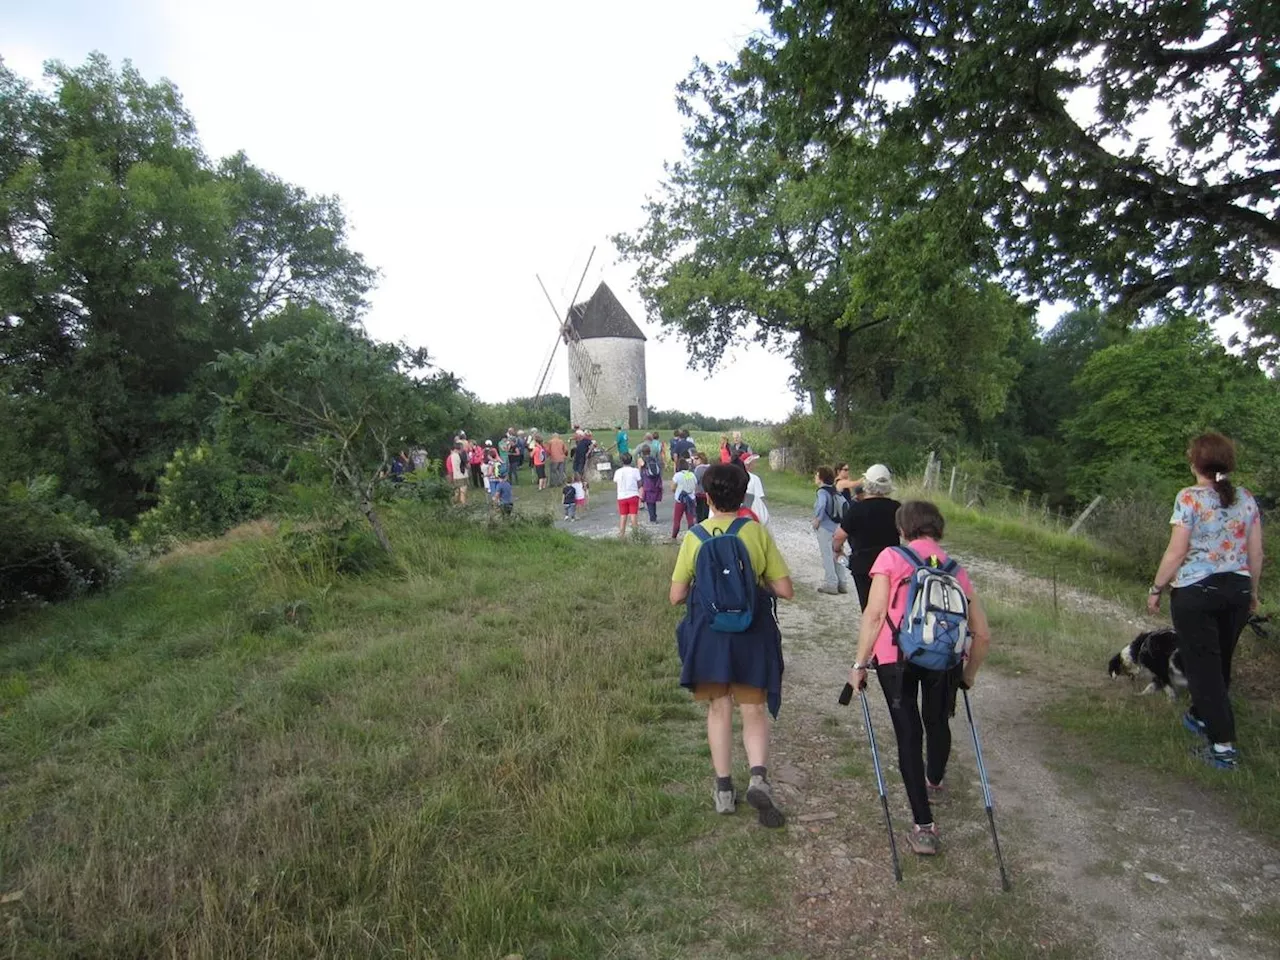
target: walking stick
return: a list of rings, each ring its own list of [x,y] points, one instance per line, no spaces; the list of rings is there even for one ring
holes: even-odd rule
[[[965,688],[964,695],[967,716],[971,731],[979,775],[984,797],[984,803],[1000,874],[1002,889],[1006,892],[1010,891],[1011,885],[1006,872],[994,820],[992,796],[984,760],[982,754],[979,737],[967,690]]]
[[[868,733],[879,795],[887,830],[895,879],[899,884],[902,880],[902,876],[893,828],[887,799],[887,795],[869,708],[864,689],[860,689],[859,693],[865,725]],[[847,705],[852,697],[853,689],[852,685],[846,683],[838,700],[841,705]]]

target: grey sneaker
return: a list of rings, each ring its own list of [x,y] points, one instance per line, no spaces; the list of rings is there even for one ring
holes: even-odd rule
[[[736,791],[732,789],[728,790],[720,790],[713,787],[713,797],[717,814],[726,815],[730,815],[736,813]]]
[[[824,586],[817,587],[817,593],[828,595],[837,595],[841,592],[835,587]]]
[[[931,824],[927,826],[915,825],[908,839],[908,843],[913,852],[919,855],[929,856],[938,854],[940,842],[936,824]]]
[[[849,588],[847,584],[843,583],[838,585],[838,594],[846,594],[849,592]]]
[[[763,826],[773,828],[782,827],[785,823],[785,816],[774,804],[771,793],[771,785],[763,777],[752,775],[746,797],[749,805],[757,810],[759,823]]]

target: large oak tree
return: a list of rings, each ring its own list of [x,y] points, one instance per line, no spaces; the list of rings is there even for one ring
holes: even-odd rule
[[[1035,296],[1101,300],[1107,305],[1189,307],[1210,316],[1238,312],[1272,345],[1280,329],[1280,292],[1276,272],[1280,243],[1280,119],[1280,7],[1270,0],[1086,0],[1040,3],[1012,0],[762,0],[774,33],[750,41],[741,58],[741,72],[760,79],[774,97],[788,103],[803,138],[832,143],[856,131],[896,150],[915,149],[914,168],[935,182],[963,186],[1000,239],[999,255],[1007,277]]]

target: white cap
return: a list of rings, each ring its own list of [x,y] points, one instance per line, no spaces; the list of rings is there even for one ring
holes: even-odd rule
[[[887,486],[892,483],[892,478],[891,473],[885,465],[881,464],[873,464],[863,473],[863,479],[869,484],[881,487]]]

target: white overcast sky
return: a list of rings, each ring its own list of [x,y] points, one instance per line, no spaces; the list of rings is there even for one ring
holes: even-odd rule
[[[628,266],[619,264],[607,237],[640,226],[645,197],[656,192],[664,162],[680,157],[682,121],[674,105],[674,89],[697,57],[713,62],[731,58],[748,35],[765,24],[752,0],[560,0],[477,4],[275,0],[3,0],[0,4],[0,53],[12,70],[36,80],[47,58],[77,64],[96,49],[117,64],[129,58],[150,81],[168,77],[179,87],[211,158],[243,149],[254,163],[312,192],[340,195],[352,226],[351,243],[382,273],[365,325],[375,337],[427,346],[437,361],[486,401],[533,394],[542,362],[555,337],[556,322],[534,278],[539,273],[563,311],[592,248],[597,247],[582,296],[605,279],[650,338],[646,366],[651,406],[781,420],[794,405],[786,360],[745,344],[715,376],[687,370],[679,340],[655,341],[659,326],[644,315]],[[567,393],[568,373],[562,349],[552,388]]]

